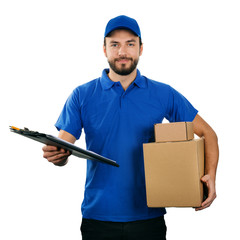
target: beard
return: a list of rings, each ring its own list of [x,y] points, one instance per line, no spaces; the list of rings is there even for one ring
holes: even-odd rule
[[[125,76],[130,74],[136,69],[139,59],[132,60],[134,59],[131,58],[119,58],[112,60],[108,60],[109,65],[112,70],[116,73],[120,75]],[[122,59],[126,59],[130,61],[131,61],[131,63],[129,67],[126,67],[126,64],[121,64],[121,65],[119,68],[116,63],[116,62]]]

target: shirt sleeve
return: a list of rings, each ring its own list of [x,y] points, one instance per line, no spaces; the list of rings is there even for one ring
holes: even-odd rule
[[[192,122],[197,114],[198,112],[186,98],[180,93],[174,89],[175,88],[170,87],[170,91],[169,98],[167,113],[166,117],[169,121],[170,122],[176,122],[187,121]]]
[[[72,94],[71,94],[67,100],[59,117],[55,125],[55,127],[59,130],[63,130],[71,134],[77,139],[79,139],[81,135],[82,129],[81,109],[80,97],[79,90],[75,89]]]

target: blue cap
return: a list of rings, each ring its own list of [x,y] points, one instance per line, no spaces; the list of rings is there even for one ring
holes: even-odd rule
[[[117,29],[126,29],[130,30],[139,37],[141,38],[141,34],[139,26],[136,20],[132,18],[128,17],[124,15],[120,15],[120,16],[114,18],[109,21],[106,27],[104,37],[107,37],[108,34],[113,31]]]

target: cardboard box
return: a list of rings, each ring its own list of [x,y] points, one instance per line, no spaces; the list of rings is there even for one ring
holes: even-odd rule
[[[145,176],[146,181],[147,203],[148,207],[199,207],[203,200],[203,186],[200,180],[204,173],[204,138],[187,141],[179,142],[147,143],[143,145],[144,154]]]
[[[173,123],[166,123],[156,124],[154,125],[155,137],[155,142],[159,142],[176,141],[180,141],[191,140],[194,138],[193,123],[191,122],[175,122]]]

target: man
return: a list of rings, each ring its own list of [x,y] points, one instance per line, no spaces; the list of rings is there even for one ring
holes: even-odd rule
[[[83,127],[86,135],[87,149],[93,151],[111,159],[116,160],[120,167],[116,168],[108,165],[88,160],[87,165],[87,173],[84,198],[82,205],[83,218],[81,228],[83,240],[117,239],[166,239],[166,227],[164,219],[165,209],[161,208],[148,208],[146,200],[142,144],[153,140],[154,135],[153,128],[154,123],[159,123],[165,118],[171,122],[188,121],[193,121],[194,131],[199,137],[205,136],[205,150],[206,154],[205,175],[202,179],[208,190],[208,197],[197,210],[201,210],[210,206],[216,196],[215,185],[215,180],[218,157],[218,149],[217,136],[210,126],[197,114],[197,110],[179,93],[168,85],[151,80],[141,75],[137,67],[139,58],[142,54],[143,48],[139,26],[135,20],[126,16],[119,16],[110,20],[106,26],[103,51],[111,68],[103,70],[101,77],[76,88],[68,99],[56,124],[57,129],[60,130],[59,137],[72,143],[79,139]],[[51,146],[43,146],[44,157],[56,165],[62,166],[66,164],[70,153]]]

